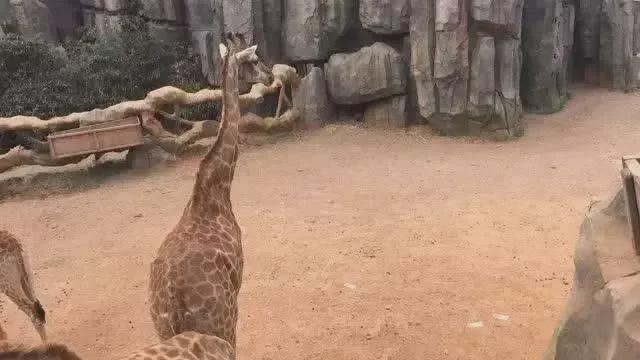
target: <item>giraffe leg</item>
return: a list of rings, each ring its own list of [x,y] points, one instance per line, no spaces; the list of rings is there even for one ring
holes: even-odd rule
[[[0,326],[0,343],[1,341],[5,341],[7,340],[7,336],[5,331],[3,329],[1,325]]]
[[[283,102],[286,95],[285,92],[285,88],[283,84],[280,88],[280,90],[278,104],[275,116],[275,119],[278,119],[281,113],[282,109]]]

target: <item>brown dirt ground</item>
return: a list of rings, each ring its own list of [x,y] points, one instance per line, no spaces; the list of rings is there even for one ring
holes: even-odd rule
[[[375,131],[347,125],[333,126],[257,148],[243,149],[233,195],[237,215],[244,230],[246,265],[241,298],[238,359],[541,359],[567,298],[573,271],[572,254],[582,216],[592,196],[609,195],[619,182],[619,156],[640,151],[640,97],[582,88],[563,112],[549,116],[528,116],[528,135],[516,141],[499,143],[436,137],[423,128],[395,132]],[[87,359],[113,359],[156,341],[147,311],[146,290],[149,265],[159,244],[178,219],[190,193],[198,158],[192,157],[168,168],[120,174],[95,188],[41,199],[8,200],[0,204],[0,225],[22,238],[30,255],[40,296],[49,313],[51,339],[66,342]],[[25,317],[5,302],[2,320],[12,336],[36,343],[36,336]],[[493,313],[510,315],[508,322],[491,319]],[[484,328],[467,328],[468,322],[484,321]]]

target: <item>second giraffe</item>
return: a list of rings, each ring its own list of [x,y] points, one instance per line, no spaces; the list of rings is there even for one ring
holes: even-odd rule
[[[157,257],[151,266],[150,290],[151,315],[156,330],[161,339],[167,339],[186,331],[193,331],[203,334],[217,336],[229,342],[235,348],[238,313],[237,297],[241,286],[243,269],[243,255],[240,228],[233,213],[230,193],[238,154],[240,109],[239,98],[239,71],[268,82],[271,78],[256,54],[256,46],[249,47],[240,35],[227,35],[228,48],[221,44],[220,49],[223,60],[223,101],[222,116],[216,141],[200,164],[192,194],[179,222],[160,247]]]

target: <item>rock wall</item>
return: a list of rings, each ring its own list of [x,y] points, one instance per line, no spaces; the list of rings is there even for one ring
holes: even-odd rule
[[[631,0],[272,0],[139,0],[137,9],[133,0],[0,0],[0,22],[14,21],[25,35],[58,41],[79,26],[92,25],[101,33],[117,28],[120,20],[128,16],[140,16],[147,20],[152,35],[163,40],[189,40],[201,55],[204,73],[211,84],[216,84],[219,61],[216,49],[224,31],[240,32],[257,45],[267,62],[291,62],[305,75],[316,67],[323,71],[313,73],[310,94],[324,88],[338,118],[364,119],[373,126],[390,126],[381,119],[385,111],[397,111],[399,119],[388,122],[397,125],[427,122],[443,134],[491,134],[500,138],[523,135],[522,111],[551,112],[559,110],[567,100],[567,90],[571,77],[617,89],[630,90],[640,86],[640,2]],[[319,86],[318,81],[326,81],[326,87]]]
[[[612,199],[594,204],[587,214],[581,227],[580,236],[574,255],[575,271],[571,295],[562,319],[553,337],[545,358],[547,360],[612,360],[637,359],[640,352],[640,325],[638,321],[640,314],[640,262],[634,251],[628,224],[623,192],[622,190]]]

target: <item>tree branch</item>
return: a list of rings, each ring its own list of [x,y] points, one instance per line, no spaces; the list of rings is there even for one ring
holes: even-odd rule
[[[50,132],[61,129],[65,129],[91,125],[122,118],[139,115],[145,112],[161,111],[169,106],[191,106],[211,102],[221,102],[223,92],[219,89],[204,89],[194,93],[190,93],[175,87],[167,86],[149,92],[145,99],[123,102],[104,109],[95,109],[87,112],[75,113],[66,116],[56,117],[46,120],[30,116],[17,116],[6,118],[0,118],[0,131],[28,130]],[[288,83],[297,83],[299,79],[295,70],[287,65],[277,64],[273,66],[274,81],[268,86],[261,84],[254,84],[248,93],[240,95],[240,106],[254,105],[261,103],[266,95],[274,94],[283,86]]]

